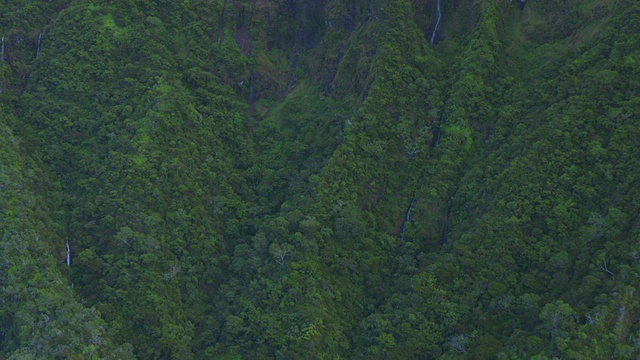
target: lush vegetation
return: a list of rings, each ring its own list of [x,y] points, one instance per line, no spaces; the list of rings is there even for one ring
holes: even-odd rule
[[[429,43],[436,23],[436,0],[326,0],[52,1],[5,1],[0,9],[0,250],[0,358],[281,359],[316,358],[416,359],[632,359],[640,357],[640,7],[636,0],[451,1],[442,3],[444,15],[432,47]]]

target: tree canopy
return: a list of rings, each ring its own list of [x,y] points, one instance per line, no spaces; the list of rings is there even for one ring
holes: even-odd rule
[[[139,359],[326,359],[349,358],[382,359],[634,359],[640,357],[640,224],[640,4],[634,0],[503,1],[441,0],[314,0],[64,1],[6,0],[0,8],[0,290],[0,358]]]

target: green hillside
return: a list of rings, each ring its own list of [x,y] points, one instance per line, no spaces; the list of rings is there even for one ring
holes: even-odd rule
[[[0,359],[635,359],[640,357],[640,5],[637,0],[449,0],[154,0],[14,0],[0,3]]]

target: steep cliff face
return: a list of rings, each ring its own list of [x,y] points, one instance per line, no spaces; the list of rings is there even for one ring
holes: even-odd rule
[[[638,357],[638,228],[638,119],[640,7],[631,0],[503,1],[311,0],[73,1],[49,2],[24,0],[4,7],[0,13],[4,50],[0,68],[0,156],[0,230],[4,258],[0,357],[31,356],[145,358],[534,358]]]

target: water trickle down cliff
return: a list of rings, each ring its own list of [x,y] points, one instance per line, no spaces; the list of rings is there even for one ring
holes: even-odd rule
[[[442,16],[441,1],[442,0],[437,0],[436,16],[437,18],[432,34],[430,38],[430,45],[433,45],[435,40],[436,35],[441,21]]]
[[[37,42],[36,57],[38,57],[41,49],[42,39],[42,32],[40,32],[38,38],[37,37]]]

